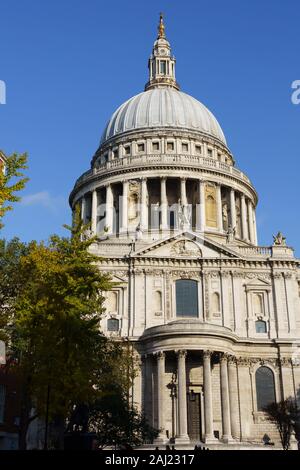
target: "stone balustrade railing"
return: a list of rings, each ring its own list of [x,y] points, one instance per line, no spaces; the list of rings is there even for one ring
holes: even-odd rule
[[[249,247],[239,247],[238,250],[242,255],[249,256],[261,256],[265,257],[268,256],[272,256],[272,249],[271,247],[257,246],[253,246]]]
[[[180,154],[176,155],[160,154],[152,154],[148,155],[127,156],[106,162],[102,164],[97,168],[95,168],[84,173],[76,182],[75,187],[89,178],[94,175],[100,175],[109,170],[127,167],[145,166],[151,166],[159,164],[173,165],[176,166],[185,165],[219,170],[227,174],[230,174],[244,181],[249,184],[251,184],[251,182],[247,176],[238,169],[232,166],[214,159],[198,156]]]

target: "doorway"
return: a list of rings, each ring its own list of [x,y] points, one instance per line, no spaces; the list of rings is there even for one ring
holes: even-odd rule
[[[200,393],[195,393],[192,389],[187,395],[187,407],[188,429],[188,435],[192,441],[202,441],[201,413],[201,397]]]

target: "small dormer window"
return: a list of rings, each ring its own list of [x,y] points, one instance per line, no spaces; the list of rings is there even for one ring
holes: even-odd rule
[[[188,152],[188,143],[182,143],[182,151],[184,152]]]
[[[211,148],[209,148],[207,149],[208,157],[212,158],[213,152]]]
[[[126,155],[130,155],[130,146],[126,146],[125,148],[124,146],[125,154]]]
[[[167,142],[167,150],[170,151],[174,151],[174,142]]]
[[[159,142],[157,141],[158,142],[153,142],[152,145],[153,151],[159,151]]]
[[[196,145],[195,148],[195,153],[197,154],[201,154],[201,146],[200,145]]]
[[[145,151],[145,144],[143,143],[139,143],[137,147],[138,147],[138,152],[140,153]]]

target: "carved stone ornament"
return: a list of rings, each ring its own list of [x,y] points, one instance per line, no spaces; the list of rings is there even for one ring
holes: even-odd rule
[[[193,242],[188,240],[180,240],[173,245],[171,249],[171,254],[179,256],[194,256],[198,257],[202,255],[200,248]]]
[[[282,233],[280,231],[274,236],[273,234],[273,246],[286,246],[286,237],[284,237]]]

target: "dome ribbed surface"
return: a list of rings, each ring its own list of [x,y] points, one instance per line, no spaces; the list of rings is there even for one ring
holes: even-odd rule
[[[173,88],[165,87],[160,88],[155,88],[141,93],[131,98],[124,103],[114,112],[107,125],[102,136],[100,144],[111,138],[120,134],[135,130],[160,127],[186,129],[203,132],[219,139],[226,145],[226,140],[222,130],[218,122],[211,112],[201,103],[197,100],[189,95]]]

